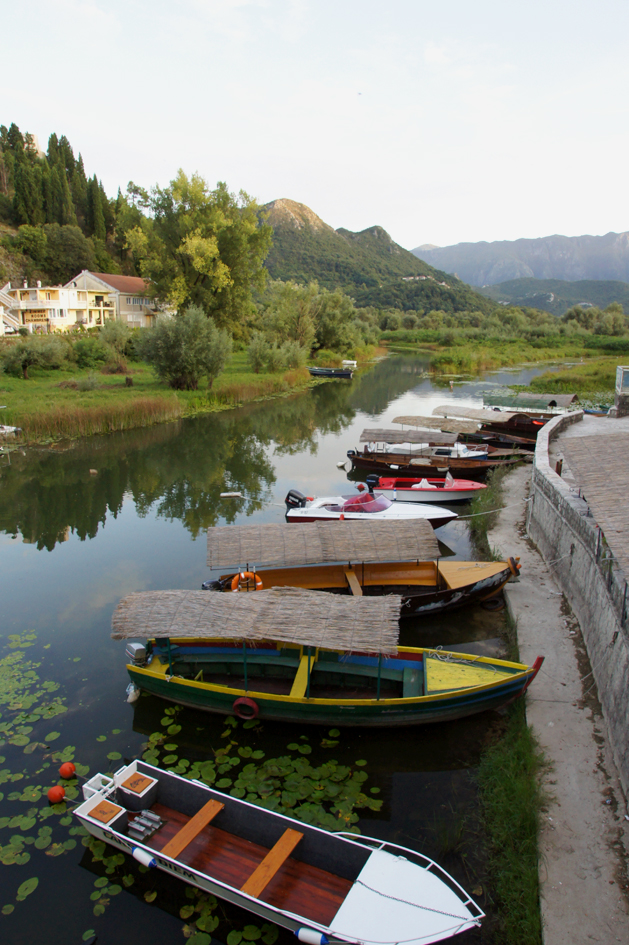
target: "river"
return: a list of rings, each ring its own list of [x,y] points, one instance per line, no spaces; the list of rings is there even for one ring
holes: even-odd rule
[[[146,695],[133,706],[127,704],[124,644],[110,640],[110,618],[118,599],[134,590],[197,588],[211,575],[205,565],[205,528],[217,524],[283,521],[285,493],[292,487],[311,495],[354,491],[339,467],[365,426],[390,426],[395,415],[430,414],[436,405],[453,400],[471,406],[482,405],[482,392],[507,383],[526,383],[544,368],[497,372],[480,379],[430,378],[426,360],[394,355],[348,382],[329,382],[302,394],[188,420],[46,448],[33,448],[0,458],[0,853],[0,938],[15,945],[78,943],[97,933],[99,943],[179,944],[208,945],[210,933],[231,945],[258,940],[271,945],[275,932],[258,928],[254,918],[229,906],[205,907],[213,933],[192,930],[191,900],[183,884],[111,859],[85,847],[68,812],[50,811],[43,791],[55,781],[60,758],[103,773],[142,753],[147,737],[163,725],[165,703]],[[355,821],[364,834],[390,839],[433,856],[473,894],[490,916],[482,932],[468,932],[458,942],[492,942],[491,895],[485,872],[485,839],[479,819],[473,771],[480,753],[502,721],[497,713],[488,713],[471,719],[419,729],[369,732],[348,729],[333,737],[325,730],[268,724],[233,731],[233,752],[264,751],[266,759],[292,753],[287,745],[306,745],[312,766],[334,759],[341,765],[360,766],[367,776],[364,793],[383,805],[354,810]],[[503,628],[503,616],[476,608],[405,627],[403,642],[436,646],[499,638]],[[172,739],[178,759],[206,759],[226,743],[224,720],[185,709],[175,717],[181,729]],[[465,522],[454,521],[437,532],[445,554],[473,557]],[[241,491],[244,498],[220,499],[225,491]],[[293,940],[282,931],[279,942]]]

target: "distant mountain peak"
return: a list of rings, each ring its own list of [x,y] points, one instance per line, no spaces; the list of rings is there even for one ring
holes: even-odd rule
[[[306,225],[315,230],[335,231],[312,211],[308,206],[287,198],[280,198],[267,204],[262,208],[269,213],[269,222],[272,226],[289,225],[296,229],[301,229]]]
[[[422,244],[414,249],[413,252],[430,250],[439,248],[438,244],[424,243],[426,244]]]

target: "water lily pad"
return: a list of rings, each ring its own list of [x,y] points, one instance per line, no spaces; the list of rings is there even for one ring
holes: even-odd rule
[[[113,884],[107,887],[107,893],[110,897],[118,894],[122,891],[122,887],[117,884]]]
[[[163,758],[163,763],[167,765],[169,765],[174,764],[177,760],[178,756],[174,754],[169,754]]]
[[[11,914],[14,910],[15,907],[11,904],[7,904],[3,906],[1,910],[0,910],[3,915],[7,915]]]
[[[171,718],[168,716],[166,716],[161,719],[160,724],[163,726],[167,726],[171,724]]]
[[[85,942],[87,941],[95,935],[95,930],[93,929],[89,929],[84,932],[82,936],[82,940]]]
[[[154,901],[157,895],[157,891],[146,891],[144,894],[144,900],[149,903]]]
[[[50,845],[51,841],[51,836],[47,835],[37,837],[34,844],[37,849],[41,850],[46,849]]]
[[[121,730],[119,729],[113,729],[112,732],[112,734],[116,735],[121,733]]]
[[[210,945],[211,941],[211,936],[204,932],[195,932],[188,940],[189,945]]]
[[[164,750],[169,751],[176,751],[178,747],[179,746],[175,743],[168,743],[163,746]]]
[[[36,889],[39,883],[39,879],[36,876],[25,881],[19,886],[16,897],[17,901],[22,901]]]
[[[260,938],[262,934],[261,929],[254,925],[246,925],[243,930],[243,939],[247,941],[256,941]]]
[[[181,725],[174,724],[169,726],[167,729],[168,734],[173,735],[174,735],[181,731]]]
[[[216,782],[216,787],[219,789],[223,789],[228,787],[232,785],[232,779],[227,778],[223,778]]]
[[[99,742],[103,742],[107,740],[107,736],[103,735],[101,735],[96,738],[96,740]]]
[[[121,759],[122,757],[121,753],[114,751],[111,752],[107,754],[107,758],[111,761],[116,761]]]
[[[279,935],[279,929],[275,924],[266,923],[261,926],[262,936],[262,942],[266,945],[274,945]]]
[[[195,907],[191,904],[186,904],[179,909],[179,914],[182,919],[186,919],[190,917],[194,912]]]
[[[21,747],[26,745],[31,741],[27,735],[16,735],[9,739],[10,744],[17,745],[15,746]]]
[[[380,788],[376,787],[371,787],[370,790],[371,793],[376,794],[380,793]]]
[[[227,934],[226,941],[227,945],[239,945],[242,939],[242,932],[236,930],[232,930]]]
[[[135,881],[135,877],[131,874],[127,874],[122,877],[122,882],[126,889],[127,888],[131,887]]]

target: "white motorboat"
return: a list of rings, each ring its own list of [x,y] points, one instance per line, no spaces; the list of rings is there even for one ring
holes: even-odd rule
[[[289,490],[285,500],[287,509],[286,518],[290,522],[336,521],[343,520],[354,521],[367,520],[371,521],[382,520],[398,521],[402,520],[423,519],[429,521],[433,528],[437,528],[458,517],[455,512],[435,505],[409,504],[392,501],[382,493],[365,492],[354,495],[318,497],[307,497],[295,490]]]

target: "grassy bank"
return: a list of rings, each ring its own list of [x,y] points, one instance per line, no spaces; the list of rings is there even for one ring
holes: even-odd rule
[[[538,846],[539,812],[544,800],[538,777],[544,761],[531,730],[527,724],[523,699],[517,701],[509,711],[504,731],[499,740],[484,753],[478,771],[478,776],[482,814],[487,834],[490,838],[489,869],[497,907],[501,945],[542,945],[538,874],[539,858]]]
[[[480,491],[470,504],[468,524],[471,537],[479,556],[487,560],[498,560],[502,557],[490,547],[488,539],[488,532],[496,523],[498,516],[498,511],[505,505],[503,483],[506,475],[514,469],[513,465],[494,468],[487,476],[485,483],[487,488]]]
[[[0,403],[7,405],[0,418],[2,423],[22,427],[24,439],[31,441],[105,433],[177,419],[305,389],[313,383],[306,368],[287,371],[255,374],[249,368],[245,352],[236,352],[225,370],[210,389],[204,383],[195,391],[173,391],[157,380],[151,369],[144,364],[130,363],[128,375],[107,375],[77,368],[55,370],[31,369],[29,381],[0,373]],[[132,386],[127,386],[127,377],[133,381]]]
[[[518,386],[513,389],[536,392],[553,393],[577,393],[582,400],[613,403],[615,385],[616,367],[623,360],[617,355],[609,357],[600,357],[555,371],[548,371],[532,380],[528,387]]]

